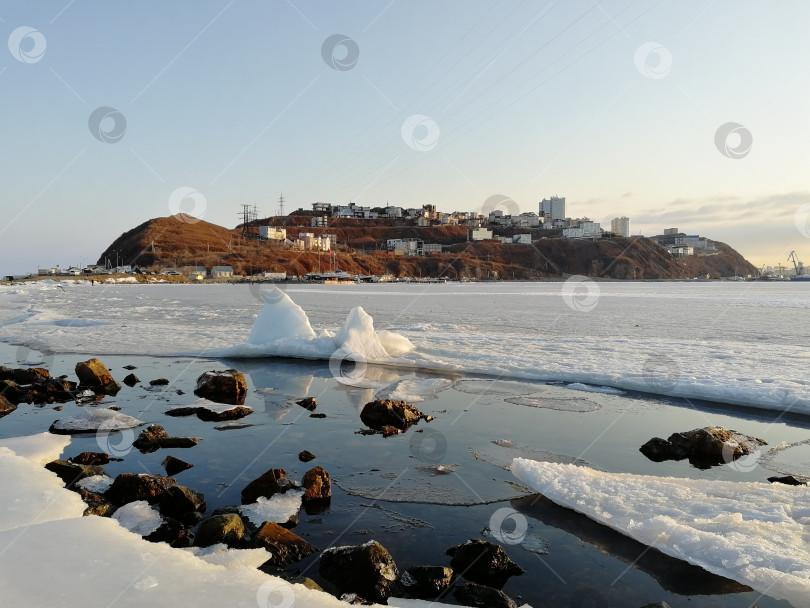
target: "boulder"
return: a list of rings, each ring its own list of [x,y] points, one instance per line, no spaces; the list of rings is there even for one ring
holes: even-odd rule
[[[331,480],[327,471],[320,466],[316,466],[305,473],[302,482],[302,487],[306,490],[301,500],[304,502],[326,500],[331,498]]]
[[[363,408],[360,416],[363,423],[371,429],[381,430],[388,425],[404,431],[421,419],[429,421],[433,418],[425,415],[415,407],[402,401],[379,399],[368,403]]]
[[[70,462],[82,465],[104,465],[109,463],[112,459],[109,454],[96,452],[83,452],[69,459]]]
[[[83,516],[95,515],[102,517],[111,517],[117,509],[117,507],[111,503],[103,500],[89,500],[91,501],[86,501],[88,505],[84,511]]]
[[[4,366],[0,366],[0,380],[9,380],[17,384],[26,385],[38,383],[46,381],[50,379],[50,374],[48,370],[43,368],[9,368]]]
[[[45,468],[54,473],[64,481],[67,488],[72,488],[76,482],[82,479],[96,475],[106,475],[106,471],[101,466],[76,464],[72,462],[61,460],[56,460],[46,464]]]
[[[60,378],[48,378],[32,384],[19,384],[9,379],[0,380],[0,395],[4,396],[13,406],[22,403],[30,403],[41,404],[58,402],[62,403],[75,400],[76,384]]]
[[[312,579],[302,576],[291,575],[283,572],[273,573],[278,577],[292,584],[300,584],[309,589],[320,591],[324,591],[324,589],[314,581]]]
[[[452,583],[454,573],[452,568],[440,566],[418,566],[408,569],[402,576],[401,581],[406,591],[411,595],[417,598],[424,599],[437,599],[449,589]]]
[[[106,499],[119,506],[132,502],[143,500],[152,505],[158,503],[166,497],[169,488],[177,484],[173,478],[155,475],[123,473],[117,476],[110,487],[104,494]]]
[[[298,459],[302,462],[308,462],[316,458],[316,456],[310,452],[306,450],[302,450],[298,455]]]
[[[171,437],[160,424],[153,424],[141,431],[138,438],[134,441],[132,445],[143,453],[153,452],[161,448],[189,448],[195,446],[202,439],[189,437]]]
[[[271,558],[260,567],[265,571],[271,570],[275,568],[281,569],[306,557],[318,551],[316,547],[302,538],[276,523],[267,521],[263,523],[251,541],[251,548],[265,548],[270,552]]]
[[[451,557],[451,564],[456,573],[468,580],[479,584],[497,588],[501,588],[511,576],[524,574],[524,570],[509,558],[501,546],[485,541],[474,539],[452,547],[445,552]]]
[[[164,542],[173,547],[186,547],[191,546],[191,540],[189,532],[181,522],[171,518],[163,517],[163,521],[159,527],[151,533],[143,538],[150,542]]]
[[[170,384],[169,380],[165,378],[157,378],[159,379],[154,379],[149,382],[150,386],[165,386]]]
[[[467,583],[454,589],[454,596],[465,606],[469,606],[487,608],[517,608],[516,602],[500,590],[474,583]]]
[[[87,361],[76,363],[75,372],[80,381],[79,388],[90,388],[97,394],[103,394],[114,395],[118,393],[121,387],[113,378],[108,369],[98,359],[94,358]]]
[[[16,410],[18,405],[13,404],[5,397],[0,394],[0,418]]]
[[[312,413],[308,416],[311,418],[319,419],[323,419],[327,417],[328,416],[324,413]]]
[[[187,487],[176,485],[168,488],[165,494],[160,501],[160,510],[162,514],[187,524],[194,524],[206,510],[206,501],[202,493]]]
[[[176,407],[166,411],[165,414],[169,416],[180,417],[195,415],[200,419],[204,421],[226,421],[240,419],[254,412],[250,407],[242,406],[236,406],[228,407],[218,406],[214,407],[202,405],[191,405],[187,406]]]
[[[202,521],[195,536],[194,543],[195,546],[206,547],[216,544],[223,543],[231,547],[239,546],[245,535],[245,528],[244,523],[238,514],[225,514],[213,516]]]
[[[161,463],[165,470],[168,476],[172,477],[177,474],[183,471],[194,467],[194,465],[183,461],[173,456],[169,455]]]
[[[132,387],[141,381],[134,373],[130,373],[123,379],[123,383],[127,385],[128,387]]]
[[[320,559],[319,572],[322,577],[337,587],[341,593],[354,593],[376,602],[385,603],[390,596],[401,593],[402,587],[399,581],[399,571],[389,552],[376,541],[371,541],[363,545],[331,548],[323,552]]]
[[[300,406],[303,407],[309,411],[314,411],[317,406],[317,400],[313,397],[309,397],[295,402]]]
[[[657,437],[650,440],[640,447],[640,451],[648,458],[656,462],[688,459],[693,466],[704,468],[731,462],[742,456],[754,453],[767,443],[763,440],[721,427],[705,427],[689,431],[674,433],[666,440]]]
[[[198,377],[194,394],[221,403],[243,405],[247,392],[247,384],[243,373],[233,369],[221,371],[211,371],[205,372]]]
[[[241,494],[242,504],[249,504],[255,502],[261,496],[269,498],[275,494],[285,492],[293,487],[292,482],[286,478],[286,471],[283,469],[270,469],[257,478],[252,481],[242,490]]]

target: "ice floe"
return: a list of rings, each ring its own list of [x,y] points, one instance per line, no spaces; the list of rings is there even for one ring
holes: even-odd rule
[[[132,429],[145,423],[131,416],[106,408],[86,409],[78,414],[67,418],[56,420],[51,426],[51,432],[62,434],[72,434],[96,432],[100,430],[109,432]]]

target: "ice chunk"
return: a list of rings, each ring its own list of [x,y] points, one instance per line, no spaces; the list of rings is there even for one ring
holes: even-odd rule
[[[84,410],[79,414],[64,419],[56,420],[51,427],[51,432],[62,434],[70,434],[102,430],[110,432],[120,430],[131,429],[145,423],[135,418],[110,409],[102,408]]]
[[[263,292],[265,305],[259,314],[251,329],[248,339],[249,344],[260,345],[267,344],[277,340],[293,338],[302,339],[312,339],[316,336],[303,309],[292,301],[289,296],[277,288]]]
[[[92,475],[94,476],[87,477],[76,482],[76,485],[86,490],[94,493],[101,494],[107,491],[113,483],[113,478],[106,475]]]
[[[112,516],[121,526],[140,536],[147,536],[159,528],[163,521],[159,513],[145,501],[136,501],[127,504],[116,510]]]
[[[594,386],[581,383],[573,383],[566,385],[566,388],[573,390],[614,395],[622,395],[626,392],[611,387],[603,386]]]
[[[277,494],[269,498],[263,497],[259,497],[257,502],[241,506],[240,511],[245,516],[254,524],[259,525],[266,521],[278,523],[284,523],[297,514],[302,504],[302,497],[304,493],[302,490],[294,490],[281,494]]]
[[[575,510],[642,543],[719,575],[731,578],[778,599],[785,599],[797,606],[806,606],[810,592],[810,493],[806,487],[761,483],[687,479],[601,472],[585,467],[539,462],[516,458],[511,468],[516,477],[556,503]]]
[[[183,550],[189,552],[208,563],[225,567],[226,568],[256,568],[269,560],[270,556],[267,550],[263,548],[253,549],[232,549],[224,544],[217,544],[207,547],[193,547],[183,548]]]

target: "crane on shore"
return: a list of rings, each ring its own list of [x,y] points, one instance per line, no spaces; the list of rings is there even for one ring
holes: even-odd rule
[[[788,261],[792,261],[794,266],[795,274],[794,280],[810,280],[810,275],[805,275],[805,268],[803,263],[799,261],[796,255],[795,251],[791,251],[787,259]]]

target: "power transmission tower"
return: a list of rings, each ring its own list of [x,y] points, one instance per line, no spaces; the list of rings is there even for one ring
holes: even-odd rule
[[[242,210],[239,215],[242,217],[242,235],[246,236],[250,234],[253,228],[252,223],[258,219],[258,208],[254,205],[242,204]]]

